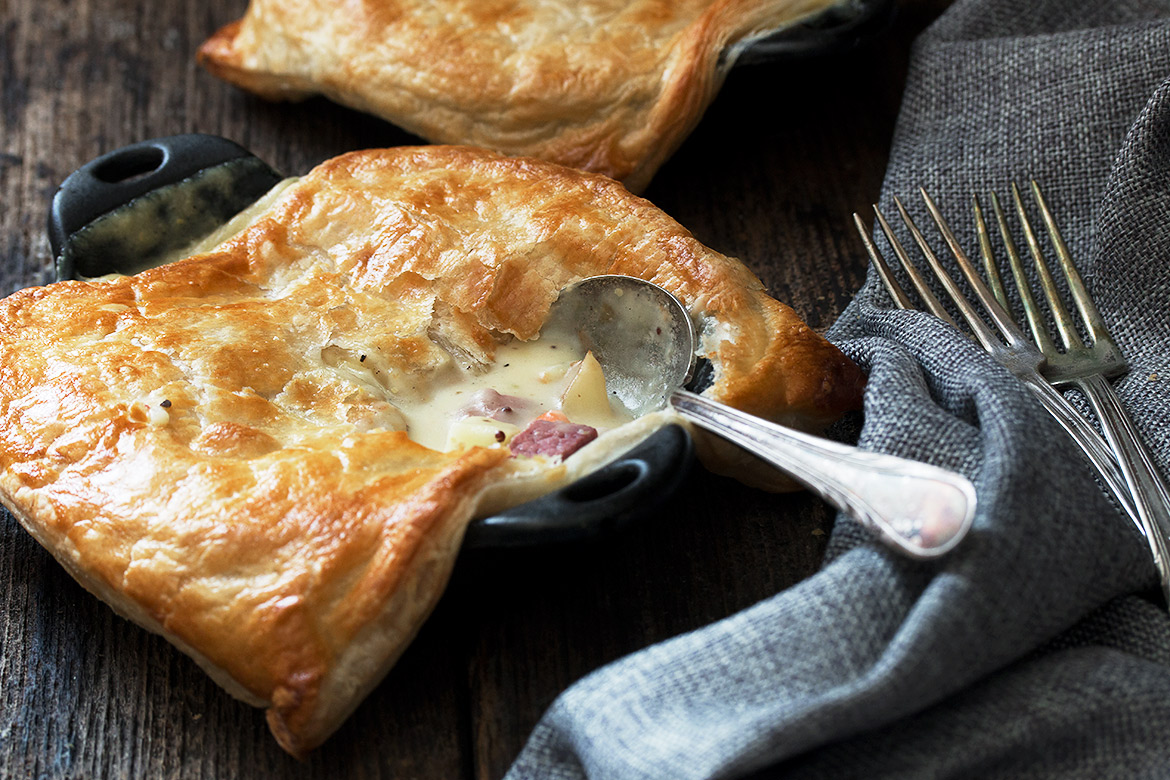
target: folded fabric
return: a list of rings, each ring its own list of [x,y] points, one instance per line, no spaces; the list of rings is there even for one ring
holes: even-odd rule
[[[1170,623],[1144,539],[1104,493],[1057,425],[1016,380],[971,342],[922,313],[895,310],[872,274],[830,335],[871,374],[860,445],[954,468],[974,480],[980,500],[974,531],[957,551],[938,563],[910,562],[879,546],[850,519],[838,517],[823,570],[803,582],[723,621],[635,653],[589,675],[562,694],[541,720],[507,778],[728,778],[749,775],[802,778],[963,777],[1063,778],[1160,777],[1170,772]],[[1035,0],[959,0],[917,41],[881,200],[887,208],[898,195],[928,224],[915,193],[924,186],[941,206],[965,246],[975,248],[970,195],[1037,178],[1131,368],[1117,386],[1164,473],[1170,460],[1170,156],[1170,63],[1170,0]]]

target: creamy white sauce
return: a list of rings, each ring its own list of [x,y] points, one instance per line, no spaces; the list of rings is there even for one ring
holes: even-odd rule
[[[396,399],[394,403],[406,418],[410,439],[433,449],[446,450],[452,424],[465,416],[464,410],[472,403],[477,392],[486,389],[494,390],[504,395],[517,396],[529,402],[519,413],[518,427],[522,428],[542,413],[561,410],[563,397],[584,354],[582,347],[570,339],[543,336],[531,341],[513,340],[497,348],[495,360],[486,371],[452,370],[446,382],[439,382],[429,397],[419,400]],[[602,432],[621,425],[633,419],[621,406],[605,403],[602,411],[569,421],[593,426]],[[505,440],[492,446],[506,446]]]

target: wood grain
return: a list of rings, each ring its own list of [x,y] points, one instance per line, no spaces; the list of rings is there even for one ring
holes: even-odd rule
[[[683,490],[650,519],[596,545],[570,549],[464,555],[441,605],[398,665],[332,740],[301,764],[284,754],[268,734],[262,713],[231,699],[170,645],[122,620],[76,585],[7,513],[0,512],[0,777],[334,778],[499,778],[545,709],[573,681],[625,653],[724,617],[801,580],[816,570],[833,517],[823,504],[806,494],[771,496],[697,469]],[[242,13],[245,0],[207,0],[202,3],[147,3],[140,0],[0,0],[0,294],[52,280],[52,265],[44,226],[51,193],[69,172],[98,154],[137,140],[183,132],[206,132],[233,138],[284,172],[298,172],[347,149],[418,142],[390,125],[316,99],[300,105],[267,104],[216,81],[193,64],[193,50],[213,30]],[[947,4],[946,0],[906,0],[892,30],[867,46],[847,54],[737,69],[698,129],[661,172],[645,194],[714,248],[745,260],[779,298],[792,304],[816,328],[829,326],[864,278],[864,263],[848,218],[878,196],[911,39]]]

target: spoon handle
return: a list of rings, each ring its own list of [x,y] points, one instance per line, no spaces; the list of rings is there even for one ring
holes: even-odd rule
[[[914,558],[933,558],[948,552],[965,536],[973,521],[976,499],[973,484],[959,474],[926,464],[860,449],[799,432],[750,415],[685,390],[677,390],[670,398],[671,405],[686,418],[774,465],[814,491],[826,501],[878,533],[882,541]]]

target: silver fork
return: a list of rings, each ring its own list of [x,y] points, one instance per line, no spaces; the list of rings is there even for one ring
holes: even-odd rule
[[[1059,347],[1050,336],[1043,314],[1030,289],[1020,257],[996,193],[990,193],[993,210],[1008,259],[1009,267],[1035,343],[1046,359],[1042,374],[1057,386],[1073,386],[1085,394],[1121,469],[1157,561],[1159,553],[1170,564],[1170,491],[1156,469],[1153,458],[1107,377],[1125,374],[1127,365],[1088,292],[1037,183],[1032,180],[1030,188],[1073,301],[1090,342],[1086,343],[1061,298],[1051,270],[1045,259],[1016,185],[1011,186],[1013,202],[1043,293],[1062,343]],[[981,206],[976,197],[974,206],[984,268],[999,304],[1010,310],[1005,290],[999,276]],[[1161,569],[1165,594],[1170,602],[1167,574]]]
[[[1156,496],[1152,504],[1140,496],[1136,505],[1126,476],[1098,433],[1067,399],[1057,391],[1041,372],[1049,367],[1045,355],[1029,341],[976,271],[935,204],[923,190],[927,208],[972,290],[998,332],[988,326],[941,263],[901,202],[895,198],[895,203],[903,220],[931,269],[968,324],[974,336],[988,352],[1024,382],[1082,450],[1101,476],[1107,487],[1148,540],[1158,569],[1164,595],[1170,600],[1170,550],[1164,530],[1170,521],[1162,510],[1160,523]],[[875,206],[877,222],[926,306],[932,313],[958,327],[934,294],[900,242],[882,212]],[[854,213],[854,221],[871,260],[897,305],[907,309],[915,307],[895,278],[890,267],[876,248],[863,221]],[[984,224],[980,234],[981,249],[985,247],[990,257],[990,241]],[[1078,360],[1075,355],[1057,361],[1061,368]],[[1080,357],[1081,364],[1097,359]],[[1142,462],[1152,466],[1147,456]]]

